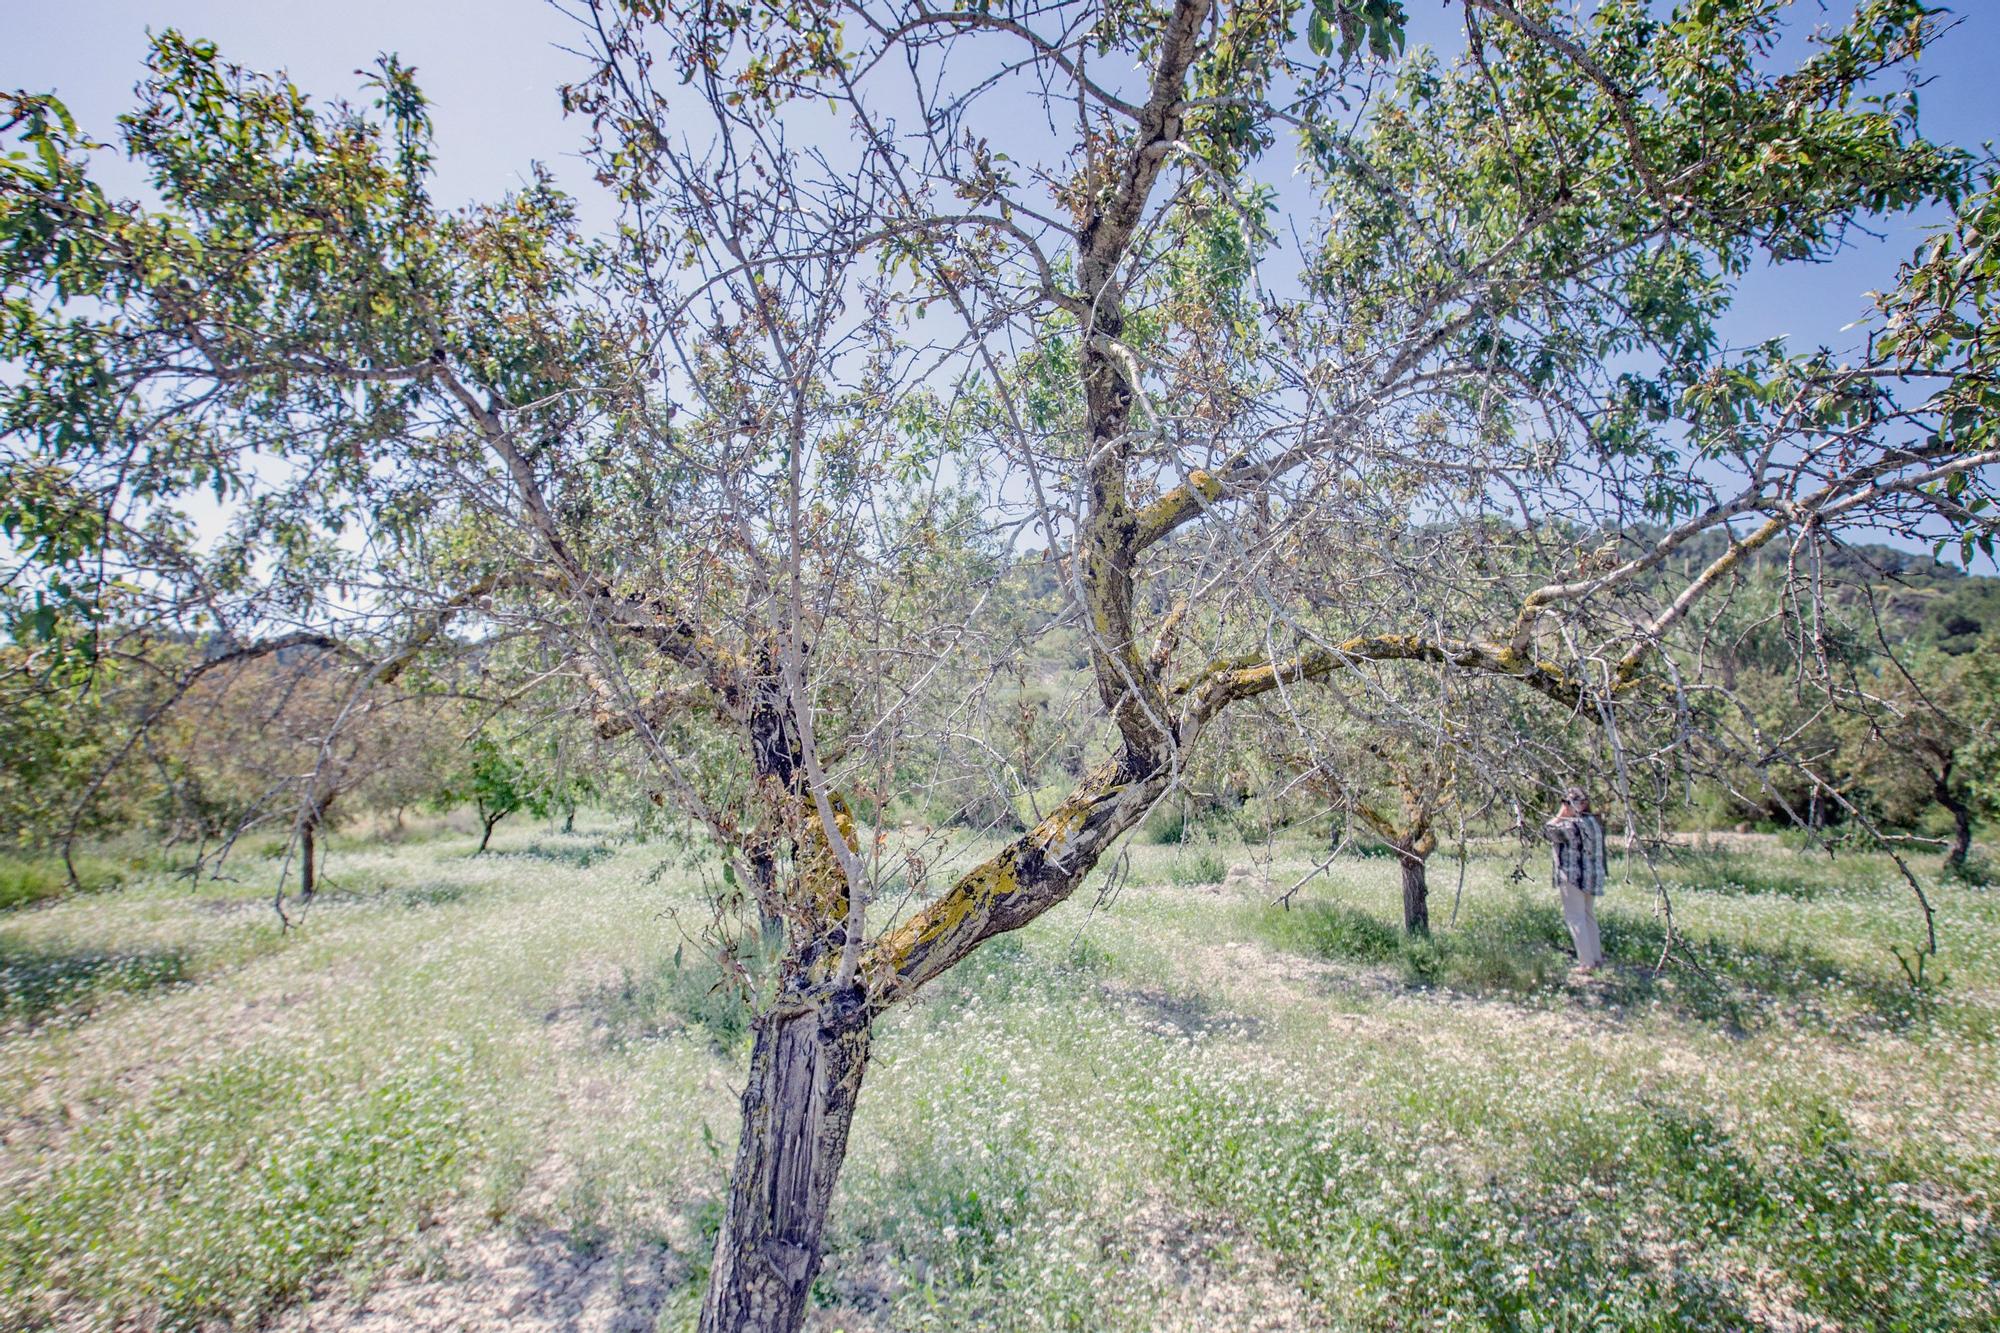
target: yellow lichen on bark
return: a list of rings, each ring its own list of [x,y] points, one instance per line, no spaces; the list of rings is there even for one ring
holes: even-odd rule
[[[871,979],[871,989],[926,979],[921,975],[912,975],[911,966],[922,953],[989,912],[994,904],[1022,889],[1018,871],[1022,857],[1031,852],[1059,861],[1093,808],[1106,794],[1107,786],[1087,782],[1032,829],[958,879],[951,889],[874,943],[862,971]]]
[[[1223,493],[1223,482],[1213,473],[1204,469],[1194,469],[1184,484],[1171,489],[1139,512],[1134,541],[1135,549],[1142,550],[1156,542],[1202,507],[1220,500]]]
[[[798,817],[803,837],[803,854],[799,881],[802,902],[819,920],[833,922],[843,921],[849,912],[846,875],[827,838],[821,820],[809,801]],[[840,835],[852,852],[859,852],[858,835],[849,807],[840,793],[832,792],[828,797]]]
[[[1278,663],[1257,654],[1213,659],[1207,666],[1175,687],[1173,697],[1188,700],[1192,715],[1205,720],[1233,702],[1263,694],[1283,684],[1320,679],[1364,661],[1423,660],[1445,662],[1467,669],[1517,677],[1543,694],[1575,708],[1584,699],[1584,688],[1553,663],[1530,659],[1504,645],[1474,641],[1431,640],[1414,634],[1387,633],[1352,638],[1330,648],[1314,649]]]

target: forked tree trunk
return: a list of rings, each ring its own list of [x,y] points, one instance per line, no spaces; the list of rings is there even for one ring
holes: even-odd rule
[[[506,812],[504,811],[488,815],[482,810],[480,816],[483,826],[482,837],[474,855],[483,854],[488,848],[492,835],[497,824]]]
[[[1412,847],[1395,845],[1401,869],[1404,926],[1407,933],[1413,935],[1427,935],[1429,930],[1427,875],[1427,858]]]
[[[856,993],[841,1004],[759,1020],[741,1104],[741,1138],[729,1186],[727,1213],[717,1242],[700,1325],[701,1333],[791,1333],[800,1326],[821,1260],[825,1226],[869,1052],[869,1023]]]

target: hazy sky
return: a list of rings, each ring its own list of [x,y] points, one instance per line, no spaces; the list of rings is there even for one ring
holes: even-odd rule
[[[299,85],[319,97],[354,96],[361,71],[382,51],[394,51],[416,66],[438,122],[437,198],[448,205],[493,197],[522,181],[529,162],[546,161],[572,188],[588,185],[575,155],[580,127],[562,118],[555,89],[581,69],[577,58],[560,49],[577,32],[570,20],[539,0],[347,0],[309,4],[283,0],[0,0],[0,87],[58,91],[86,127],[108,139],[139,75],[147,28],[173,27],[218,41],[226,58],[258,69],[286,68]],[[1735,343],[1788,333],[1804,344],[1828,340],[1863,311],[1863,291],[1887,284],[1928,218],[1894,219],[1883,242],[1867,244],[1829,265],[1753,277],[1728,328]],[[2000,0],[1959,0],[1959,27],[1925,59],[1924,122],[1932,136],[1974,146],[2000,135]],[[1439,0],[1409,0],[1415,39],[1456,46],[1456,18]],[[1845,1],[1798,0],[1799,22],[1818,23],[1850,9]],[[604,211],[586,204],[587,218]]]

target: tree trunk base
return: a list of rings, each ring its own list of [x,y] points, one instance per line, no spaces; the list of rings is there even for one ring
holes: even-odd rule
[[[700,1323],[701,1333],[791,1333],[800,1326],[821,1261],[825,1226],[867,1060],[871,1035],[858,990],[803,1012],[778,1012],[759,1020],[741,1106],[741,1138],[730,1182],[727,1213],[717,1243]]]

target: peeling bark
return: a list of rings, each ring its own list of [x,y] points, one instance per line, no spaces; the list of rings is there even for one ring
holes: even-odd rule
[[[869,1053],[869,1018],[857,989],[774,1011],[759,1020],[741,1106],[741,1134],[729,1191],[728,1209],[717,1242],[700,1323],[701,1333],[788,1332],[800,1326],[822,1257],[825,1227]]]

